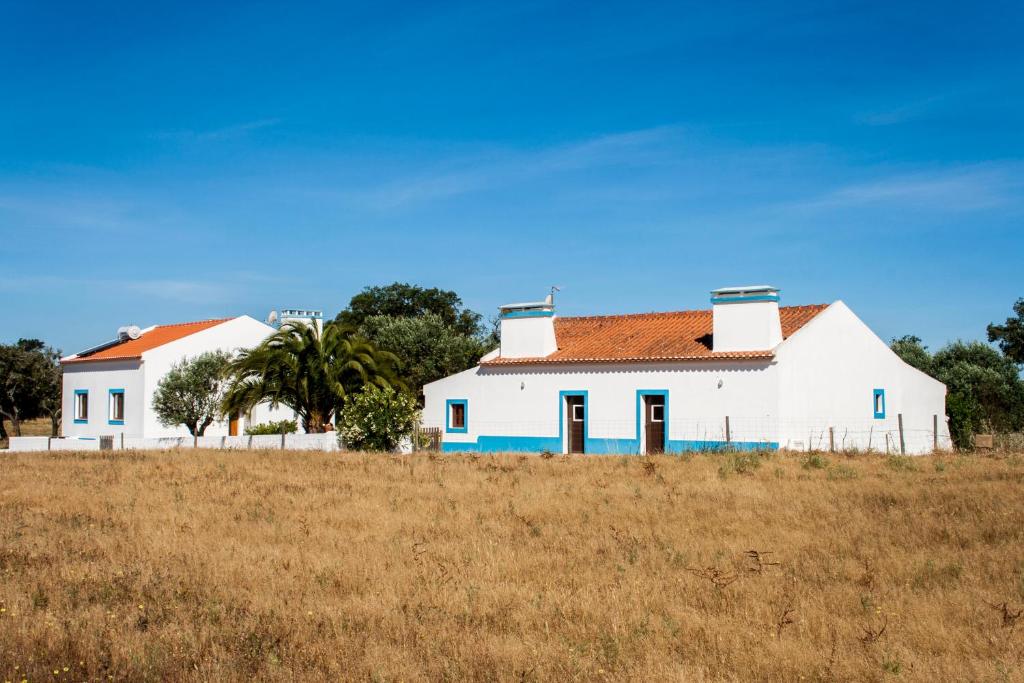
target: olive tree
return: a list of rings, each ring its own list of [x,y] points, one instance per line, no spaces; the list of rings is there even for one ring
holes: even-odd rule
[[[169,372],[160,380],[153,398],[152,406],[161,424],[168,427],[184,424],[192,436],[202,436],[206,428],[222,415],[221,408],[227,384],[225,377],[230,358],[225,352],[219,351],[204,353],[191,359],[187,358],[173,365]]]

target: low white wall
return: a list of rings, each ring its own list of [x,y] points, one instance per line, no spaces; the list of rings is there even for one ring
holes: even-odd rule
[[[295,434],[279,435],[226,436],[178,437],[149,438],[116,436],[113,440],[113,449],[161,450],[198,448],[240,450],[271,450],[276,449],[318,451],[340,451],[336,431],[318,434]],[[100,439],[51,439],[47,437],[11,437],[9,452],[100,450]]]

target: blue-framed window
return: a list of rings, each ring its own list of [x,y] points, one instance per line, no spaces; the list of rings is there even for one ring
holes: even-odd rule
[[[108,400],[108,424],[113,425],[124,425],[125,406],[124,397],[124,388],[119,389],[110,389]]]
[[[446,402],[446,433],[468,433],[468,399],[448,399]]]
[[[875,419],[883,419],[886,417],[885,390],[877,388],[873,390],[873,413]]]
[[[74,412],[73,418],[75,424],[86,424],[88,421],[88,410],[89,406],[88,395],[88,390],[74,390],[74,404],[73,408]]]

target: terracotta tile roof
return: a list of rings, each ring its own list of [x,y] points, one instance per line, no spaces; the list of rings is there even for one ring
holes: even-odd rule
[[[145,332],[137,339],[119,342],[90,353],[82,353],[61,361],[65,364],[112,360],[121,360],[140,359],[143,353],[150,350],[215,326],[233,318],[218,319],[156,326]]]
[[[485,366],[544,363],[692,361],[723,359],[764,359],[773,357],[772,351],[734,352],[712,352],[712,310],[688,311],[604,316],[554,318],[558,351],[546,357],[505,359],[499,357],[480,363]],[[828,306],[822,305],[779,307],[783,337],[788,338]]]

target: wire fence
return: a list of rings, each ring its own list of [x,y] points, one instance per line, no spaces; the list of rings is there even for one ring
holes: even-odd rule
[[[778,448],[802,451],[866,451],[884,453],[922,453],[951,448],[945,416],[934,415],[907,417],[898,415],[891,418],[859,421],[843,421],[820,418],[790,420],[771,417],[724,416],[712,419],[670,418],[664,424],[665,451],[718,450],[725,448]],[[453,432],[440,422],[424,421],[420,430],[439,435],[449,450],[460,444],[471,446],[489,442],[522,445],[526,451],[539,444],[566,449],[566,429],[557,418],[542,420],[471,420],[464,432]],[[646,450],[645,426],[637,423],[636,419],[604,420],[588,418],[585,422],[585,439],[588,444],[605,452],[640,453]]]

